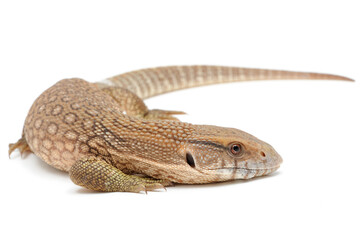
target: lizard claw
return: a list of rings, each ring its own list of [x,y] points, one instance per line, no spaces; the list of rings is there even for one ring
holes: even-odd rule
[[[24,136],[23,137],[19,139],[16,143],[10,144],[9,143],[9,148],[8,153],[10,158],[11,153],[16,149],[19,149],[21,157],[22,157],[24,153],[30,153],[32,152]]]
[[[148,191],[151,191],[159,189],[164,189],[166,192],[166,188],[167,186],[171,186],[175,185],[171,182],[167,180],[146,179],[145,179],[141,179],[145,181],[144,182],[134,187],[133,192],[139,193],[140,192],[144,192],[147,194]]]
[[[144,194],[147,194],[149,190],[150,191],[156,190],[158,189],[162,189],[166,190],[165,186],[163,184],[159,183],[143,183],[145,184],[137,185],[133,190],[133,192],[137,193],[144,192],[146,193]]]

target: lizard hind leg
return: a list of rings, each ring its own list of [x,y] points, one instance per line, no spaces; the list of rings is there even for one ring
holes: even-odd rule
[[[15,143],[9,144],[9,149],[8,151],[9,157],[13,151],[17,149],[19,149],[21,155],[22,157],[24,153],[31,153],[32,151],[29,146],[26,140],[24,135],[22,135],[22,137]]]
[[[167,186],[171,185],[171,181],[146,178],[144,178],[134,175],[129,175],[124,173],[120,170],[108,163],[100,157],[88,156],[77,161],[71,168],[69,173],[72,181],[76,184],[91,190],[107,192],[134,192],[138,193],[142,191],[146,192],[157,189],[163,189]]]
[[[157,109],[149,110],[145,104],[143,100],[130,90],[119,87],[108,87],[100,89],[104,92],[112,97],[117,103],[120,107],[127,115],[145,119],[154,120],[169,120],[180,121],[172,115],[186,114],[181,111],[177,111],[161,110]]]

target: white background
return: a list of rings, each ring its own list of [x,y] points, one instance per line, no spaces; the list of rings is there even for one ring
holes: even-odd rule
[[[265,239],[359,239],[360,207],[359,187],[360,179],[360,124],[359,109],[360,103],[359,32],[360,18],[358,1],[268,1],[264,0],[238,1],[65,1],[0,1],[0,66],[1,96],[0,227],[0,239]],[[188,122],[240,128],[270,143],[283,156],[284,162],[277,174],[255,180],[206,185],[177,185],[162,191],[147,194],[119,193],[94,193],[74,185],[66,174],[53,169],[32,154],[22,160],[16,151],[9,160],[7,155],[8,143],[16,141],[20,136],[27,112],[35,98],[58,80],[69,77],[80,77],[92,82],[120,73],[147,67],[184,64],[207,64],[322,72],[344,75],[356,79],[355,83],[336,81],[264,81],[219,85],[175,92],[147,100],[148,107],[187,111],[188,115],[180,119]]]

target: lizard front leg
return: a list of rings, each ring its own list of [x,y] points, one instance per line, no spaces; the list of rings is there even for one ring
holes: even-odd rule
[[[90,156],[81,159],[76,162],[71,168],[69,172],[71,180],[76,184],[91,190],[109,192],[135,192],[137,193],[143,191],[147,192],[156,189],[161,189],[167,186],[172,185],[170,181],[164,180],[160,180],[149,178],[145,178],[133,175],[128,175],[124,173],[120,170],[113,166],[108,163],[100,157]]]
[[[177,111],[161,110],[157,109],[149,110],[142,99],[135,94],[129,90],[119,87],[106,87],[101,90],[109,95],[119,104],[121,109],[125,111],[127,115],[136,117],[141,118],[153,120],[171,120],[180,121],[172,115],[186,114],[181,111]]]

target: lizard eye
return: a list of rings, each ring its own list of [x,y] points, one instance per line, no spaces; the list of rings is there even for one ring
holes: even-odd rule
[[[229,148],[231,149],[229,149],[232,154],[237,156],[241,154],[243,152],[243,148],[241,144],[237,143],[233,143],[232,145],[231,143]]]

